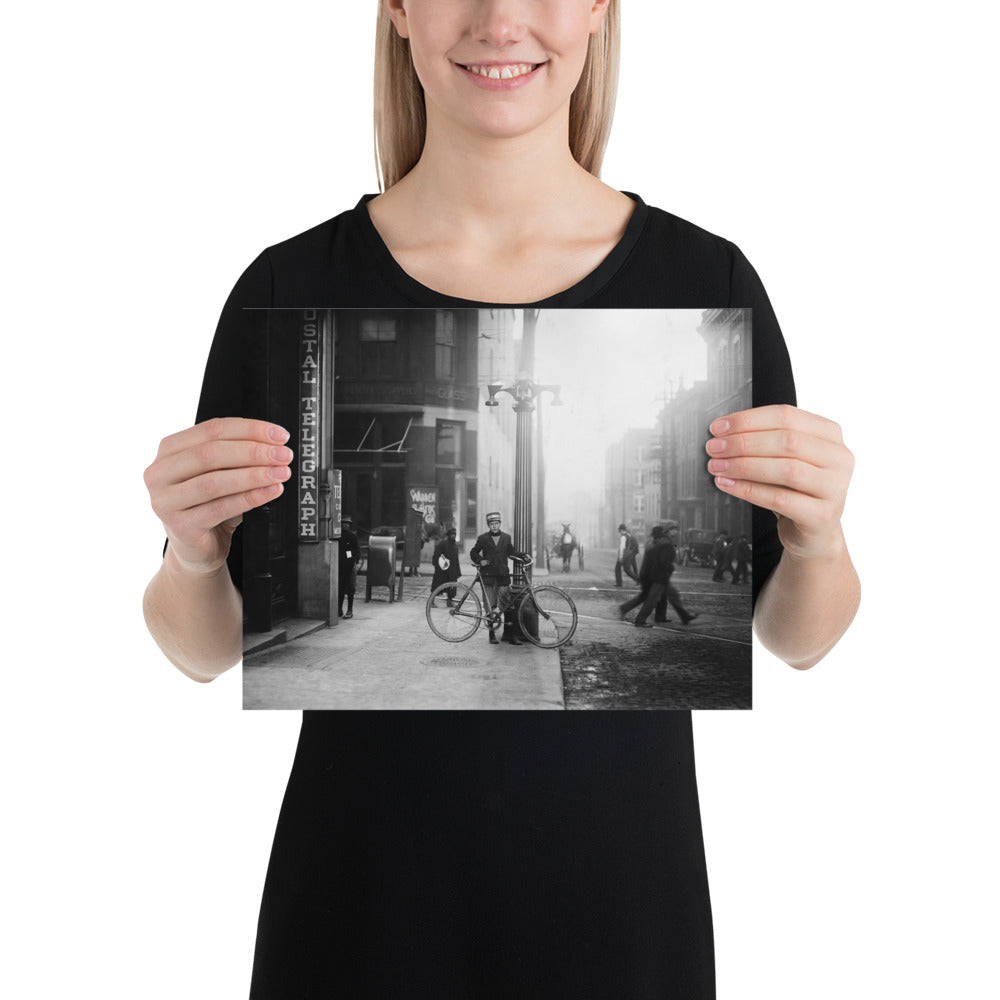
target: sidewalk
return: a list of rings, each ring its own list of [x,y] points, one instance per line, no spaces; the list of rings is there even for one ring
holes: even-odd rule
[[[251,634],[244,637],[243,706],[252,709],[565,709],[559,653],[529,645],[489,644],[485,627],[463,643],[445,643],[430,630],[424,614],[430,579],[423,576],[405,578],[403,601],[389,603],[382,587],[367,605],[361,577],[354,606],[354,617],[328,629],[322,622],[291,621],[281,625],[288,639],[259,649],[269,638]],[[271,634],[272,642],[281,635]]]

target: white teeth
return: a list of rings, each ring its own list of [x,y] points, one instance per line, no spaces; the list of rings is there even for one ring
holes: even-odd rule
[[[500,68],[496,66],[467,65],[465,68],[469,71],[490,79],[511,79],[531,72],[534,68],[534,64],[515,64]]]

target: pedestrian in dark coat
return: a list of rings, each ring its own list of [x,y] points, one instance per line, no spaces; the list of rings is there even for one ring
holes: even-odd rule
[[[722,580],[724,571],[730,568],[731,550],[731,541],[724,532],[719,532],[713,544],[712,556],[714,563],[713,581],[718,582]]]
[[[646,540],[643,549],[643,562],[635,578],[640,587],[640,593],[630,600],[619,606],[620,616],[623,621],[630,611],[644,603],[649,594],[652,581],[648,571],[651,565],[652,556],[650,554],[658,541],[663,537],[664,529],[660,526],[655,526],[650,533],[650,538]],[[668,623],[667,612],[667,598],[665,592],[658,600],[655,610],[655,622],[663,624]]]
[[[457,542],[457,530],[453,527],[448,527],[445,538],[438,542],[433,553],[433,560],[434,570],[432,582],[432,591],[444,584],[457,581],[461,575]],[[455,597],[456,589],[452,587],[446,590],[449,607]]]
[[[682,624],[686,625],[698,616],[684,608],[679,593],[670,581],[673,572],[676,555],[676,542],[679,535],[679,527],[675,521],[669,521],[664,525],[656,525],[652,530],[653,545],[647,548],[640,571],[640,581],[645,593],[619,607],[623,616],[642,601],[642,606],[636,616],[635,627],[653,627],[646,620],[664,596],[677,612]]]
[[[735,543],[733,549],[733,555],[736,565],[732,577],[732,584],[750,581],[749,564],[752,557],[750,545],[745,534],[741,534]]]
[[[357,535],[353,531],[353,523],[351,517],[343,517],[341,521],[341,533],[338,554],[338,594],[339,616],[348,619],[353,618],[353,604],[356,588],[356,567],[359,557],[359,543]],[[347,601],[347,613],[343,612],[345,596]]]
[[[507,624],[505,635],[513,645],[522,645],[521,640],[516,633],[511,608],[510,586],[511,582],[508,560],[514,558],[523,560],[528,558],[515,550],[511,536],[501,530],[501,515],[497,512],[489,512],[486,518],[489,530],[479,536],[469,555],[470,560],[479,567],[491,606],[504,610]],[[494,628],[489,628],[489,642],[495,644],[499,643]]]

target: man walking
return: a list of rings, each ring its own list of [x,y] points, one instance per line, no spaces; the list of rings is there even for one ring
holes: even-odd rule
[[[623,585],[622,570],[634,581],[639,583],[639,576],[636,566],[636,558],[639,548],[638,543],[628,529],[625,523],[621,523],[618,528],[619,538],[618,555],[614,570],[616,583],[616,587],[621,588]]]
[[[645,628],[654,627],[646,621],[662,598],[666,598],[678,614],[682,624],[686,625],[697,617],[683,606],[679,593],[670,581],[673,572],[679,528],[675,521],[669,521],[662,525],[655,525],[651,532],[653,544],[647,548],[640,571],[640,581],[644,591],[636,598],[619,606],[622,618],[633,608],[642,603],[634,623],[636,627]]]
[[[512,645],[522,645],[522,641],[516,633],[510,610],[510,587],[511,581],[508,562],[510,558],[526,559],[526,555],[515,551],[511,536],[501,530],[501,516],[499,512],[491,512],[486,515],[488,531],[479,536],[469,554],[471,561],[479,566],[491,606],[504,612],[506,623],[505,636]],[[494,628],[489,628],[489,643],[499,644]]]

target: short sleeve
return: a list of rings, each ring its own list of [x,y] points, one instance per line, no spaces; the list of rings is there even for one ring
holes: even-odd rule
[[[752,308],[752,397],[754,407],[777,404],[796,404],[795,388],[790,361],[785,342],[767,294],[756,272],[739,249],[733,246],[730,298],[731,306]],[[776,516],[771,512],[754,506],[752,514],[753,548],[752,598],[754,605],[766,580],[781,559],[782,547],[778,536]]]
[[[265,385],[264,381],[255,375],[255,369],[264,365],[264,331],[267,320],[266,308],[272,304],[273,282],[269,258],[266,251],[251,263],[236,283],[223,308],[206,364],[195,422],[199,423],[212,418],[236,416],[266,418],[266,397],[256,387]],[[242,527],[234,533],[228,559],[228,568],[234,584],[242,591],[243,561]]]

